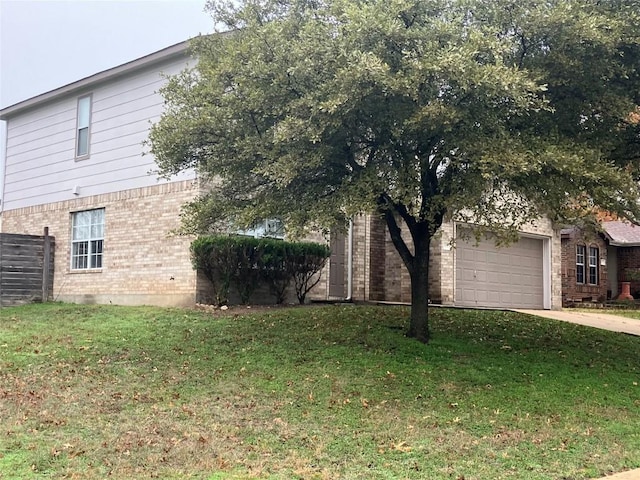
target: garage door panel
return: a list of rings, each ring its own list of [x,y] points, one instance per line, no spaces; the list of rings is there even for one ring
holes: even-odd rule
[[[463,291],[460,293],[460,297],[459,301],[463,304],[475,303],[476,299],[475,294],[475,292],[471,291]]]
[[[498,248],[492,240],[483,240],[477,246],[473,242],[467,242],[459,238],[456,247],[456,304],[464,306],[474,306],[516,308],[543,308],[543,277],[542,272],[543,240],[524,237],[518,242],[506,247]]]
[[[474,281],[474,269],[464,268],[460,270],[462,274],[461,277],[463,281]]]

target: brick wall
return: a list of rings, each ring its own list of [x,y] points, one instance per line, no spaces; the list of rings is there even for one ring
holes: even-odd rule
[[[562,290],[562,305],[567,306],[582,301],[603,301],[607,299],[608,281],[607,258],[607,244],[598,234],[585,235],[579,228],[570,230],[562,233],[561,248]],[[586,246],[585,269],[585,281],[588,276],[588,247],[597,246],[599,250],[599,276],[597,285],[590,285],[586,283],[579,284],[576,280],[576,245],[582,245]]]
[[[372,228],[372,238],[381,243],[384,238],[384,250],[379,246],[371,252],[372,259],[380,259],[380,265],[384,260],[384,271],[377,271],[371,277],[371,288],[378,297],[370,299],[407,303],[411,303],[411,281],[409,273],[395,247],[388,232],[385,222],[379,219]],[[453,223],[445,223],[431,240],[429,270],[429,296],[431,303],[452,304],[454,283],[453,274],[453,253],[451,239],[453,228]],[[407,227],[400,222],[402,236],[411,251],[413,248],[413,243]]]
[[[371,216],[367,215],[359,215],[353,219],[353,284],[352,299],[358,301],[369,300],[370,287],[369,282],[371,259],[369,253],[370,250]]]
[[[55,267],[53,294],[55,300],[88,303],[186,305],[194,304],[197,287],[197,276],[191,265],[189,257],[189,246],[191,238],[173,235],[169,232],[180,225],[179,213],[181,205],[195,196],[197,189],[194,181],[182,181],[82,198],[3,212],[3,232],[38,235],[48,225],[50,235],[56,236]],[[89,271],[70,271],[70,256],[71,213],[96,208],[105,208],[105,230],[103,260],[103,268]]]
[[[387,254],[386,247],[386,224],[383,218],[375,215],[370,216],[370,248],[369,252],[370,262],[369,282],[370,286],[370,291],[369,300],[376,301],[381,301],[385,300],[385,291],[384,287],[386,258]]]
[[[386,222],[381,225],[385,232],[385,264],[384,287],[384,300],[391,302],[396,302],[411,303],[411,286],[410,275],[393,243],[386,227]],[[413,244],[410,233],[407,227],[399,219],[398,223],[401,229],[401,234],[409,249],[413,251]]]
[[[453,222],[445,222],[441,227],[432,240],[431,247],[430,267],[431,271],[429,282],[429,288],[430,298],[432,302],[451,306],[454,302],[455,276],[454,224]]]

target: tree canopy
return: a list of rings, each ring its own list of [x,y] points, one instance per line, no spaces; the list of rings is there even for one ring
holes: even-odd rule
[[[262,218],[281,217],[291,233],[340,225],[356,213],[372,213],[384,216],[392,239],[411,276],[413,305],[409,335],[428,341],[427,297],[429,242],[446,218],[457,218],[508,235],[530,221],[545,215],[558,222],[585,221],[599,208],[630,220],[640,220],[638,182],[640,161],[640,9],[637,0],[494,0],[246,0],[208,3],[208,7],[222,32],[198,38],[192,43],[198,66],[171,79],[163,91],[168,109],[150,133],[151,150],[165,176],[191,167],[218,186],[185,208],[185,229],[198,232],[228,226],[230,221],[246,226]],[[399,233],[404,224],[412,236],[408,245]]]

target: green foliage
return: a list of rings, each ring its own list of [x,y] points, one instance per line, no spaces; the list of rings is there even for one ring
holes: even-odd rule
[[[326,260],[330,255],[330,250],[328,246],[316,243],[300,242],[295,243],[290,243],[290,249],[287,256],[288,258],[289,270],[293,278],[296,295],[300,304],[304,303],[307,293],[320,281],[320,277],[316,275],[324,265]]]
[[[246,226],[260,218],[282,217],[290,233],[301,233],[310,228],[343,225],[353,214],[375,212],[385,217],[390,235],[412,278],[414,307],[421,299],[414,320],[426,316],[428,243],[446,217],[479,224],[510,240],[521,226],[545,215],[559,222],[587,221],[599,208],[633,220],[640,220],[638,181],[640,170],[640,11],[637,0],[595,2],[591,0],[487,0],[284,0],[209,2],[215,24],[232,33],[200,37],[192,44],[199,65],[173,78],[163,90],[168,109],[150,133],[151,149],[162,171],[168,176],[193,167],[217,186],[185,209],[186,229],[200,233],[227,227],[230,220]],[[398,222],[403,222],[412,238],[413,250],[403,240]]]
[[[309,2],[305,0],[210,3],[215,21],[235,33],[200,37],[192,46],[200,61],[195,69],[175,77],[163,91],[169,108],[151,132],[152,150],[166,175],[192,167],[223,181],[208,209],[219,209],[225,215],[200,219],[209,223],[239,215],[247,222],[279,213],[291,228],[374,209],[404,206],[412,218],[438,226],[439,215],[473,209],[473,220],[516,226],[545,212],[569,218],[585,212],[574,207],[596,205],[624,216],[638,217],[637,192],[630,180],[637,171],[637,148],[639,125],[631,119],[639,103],[639,9],[634,1],[594,2],[588,0],[508,1],[457,0],[452,2],[395,0]],[[508,191],[523,195],[500,206],[493,200]]]
[[[327,245],[310,242],[285,242],[266,239],[263,244],[262,277],[266,281],[275,297],[277,303],[282,303],[285,298],[287,286],[293,281],[296,295],[300,304],[305,302],[306,295],[320,280],[319,274],[331,252]]]
[[[328,246],[310,242],[288,242],[274,239],[237,236],[203,236],[193,241],[191,245],[191,257],[194,268],[203,272],[212,283],[216,303],[220,305],[228,303],[230,287],[234,286],[238,292],[242,303],[247,305],[257,287],[262,283],[266,283],[276,298],[276,303],[283,303],[286,297],[287,287],[293,281],[299,302],[304,303],[306,295],[320,279],[318,274],[330,254]]]
[[[202,237],[193,241],[190,247],[192,263],[195,270],[202,271],[212,285],[215,297],[216,304],[221,305],[228,303],[231,283],[238,268],[238,257],[234,242],[232,237]]]

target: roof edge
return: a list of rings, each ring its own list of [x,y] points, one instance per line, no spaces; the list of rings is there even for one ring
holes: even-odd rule
[[[91,85],[103,82],[115,77],[138,70],[162,61],[185,54],[187,52],[191,40],[189,39],[154,52],[144,56],[100,72],[22,101],[4,108],[0,110],[0,120],[7,120],[13,116],[36,106],[49,102],[65,95],[67,95]]]
[[[628,243],[616,241],[611,241],[610,240],[609,245],[616,247],[623,247],[621,248],[628,247],[640,247],[640,243],[636,242],[630,242]]]

